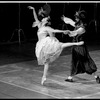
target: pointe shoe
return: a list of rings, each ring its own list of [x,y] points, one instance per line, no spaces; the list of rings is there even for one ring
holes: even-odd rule
[[[100,80],[99,76],[97,76],[96,81],[96,82],[100,84]]]
[[[78,45],[80,45],[84,44],[84,41],[82,41],[77,44]]]
[[[41,82],[42,86],[45,80],[46,82],[46,79],[47,78],[43,77]]]

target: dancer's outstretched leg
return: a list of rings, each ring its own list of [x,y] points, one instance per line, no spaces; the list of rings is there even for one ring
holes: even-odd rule
[[[71,42],[65,43],[61,43],[62,47],[63,48],[75,45],[80,45],[84,44],[84,41],[79,41],[81,42]]]
[[[46,77],[49,66],[49,64],[47,63],[45,63],[44,68],[43,76],[42,77],[41,83],[43,86],[44,81],[46,81]]]
[[[80,45],[84,44],[84,41],[79,41],[81,42],[74,42],[64,43],[60,44],[62,45],[62,48],[64,48],[75,45]],[[69,75],[68,79],[64,80],[67,81],[73,82],[72,78],[74,77],[70,76]]]

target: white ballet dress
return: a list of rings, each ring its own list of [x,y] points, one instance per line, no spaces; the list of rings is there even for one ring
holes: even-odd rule
[[[46,63],[50,63],[57,59],[61,53],[62,51],[61,44],[57,38],[56,37],[52,37],[48,36],[40,40],[36,43],[36,46],[35,51],[38,63],[38,65],[44,65]]]

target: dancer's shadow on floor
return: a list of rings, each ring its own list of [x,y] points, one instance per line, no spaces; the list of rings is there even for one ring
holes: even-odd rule
[[[75,79],[76,78],[75,82],[77,83],[86,84],[96,84],[96,81],[95,80],[91,80],[83,78],[77,77],[76,75]]]
[[[67,88],[66,86],[55,83],[51,82],[45,82],[44,85],[45,86],[51,89],[55,89],[53,90],[58,89],[62,89],[60,90],[64,89],[63,90]]]
[[[92,84],[90,85],[94,84],[98,84],[94,81],[85,81],[80,83],[89,85]]]

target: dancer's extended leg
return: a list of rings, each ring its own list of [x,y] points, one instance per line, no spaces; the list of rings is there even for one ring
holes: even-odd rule
[[[82,41],[80,42],[75,42],[69,43],[71,42],[67,43],[61,43],[62,47],[63,48],[75,45],[81,45],[85,43]]]

